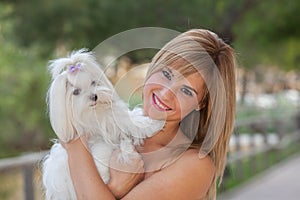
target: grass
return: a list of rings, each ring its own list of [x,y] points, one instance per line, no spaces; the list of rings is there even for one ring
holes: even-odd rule
[[[226,174],[225,176],[219,192],[224,192],[230,190],[247,181],[251,180],[254,176],[258,175],[270,167],[284,160],[297,152],[300,153],[300,147],[299,142],[295,141],[293,143],[287,146],[283,149],[274,149],[274,150],[258,154],[254,156],[248,157],[228,165],[226,170]],[[282,134],[291,132],[295,131],[296,125],[295,120],[294,122],[293,117],[299,110],[297,107],[288,105],[279,105],[275,108],[265,109],[260,108],[243,106],[243,107],[238,106],[236,116],[236,120],[248,120],[260,118],[262,115],[272,120],[268,124],[264,124],[265,128],[265,134],[272,133],[277,133],[281,130]],[[237,127],[235,131],[237,134],[241,134],[245,133],[250,134],[257,131],[246,125]]]
[[[237,162],[231,164],[227,166],[227,173],[224,179],[219,192],[224,192],[232,189],[243,183],[247,182],[264,171],[270,167],[279,163],[285,160],[291,156],[295,154],[300,153],[300,147],[299,143],[295,143],[286,147],[285,149],[268,151],[269,152],[258,154],[252,157],[245,158]]]

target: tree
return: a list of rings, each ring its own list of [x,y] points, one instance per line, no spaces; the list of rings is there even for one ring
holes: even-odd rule
[[[236,24],[234,32],[236,33],[237,37],[235,43],[244,56],[251,58],[245,64],[249,66],[252,66],[258,63],[280,64],[284,69],[299,68],[299,62],[300,52],[295,50],[299,48],[300,36],[300,30],[298,27],[298,23],[300,19],[298,12],[300,8],[300,2],[296,0],[284,1],[277,0],[273,1],[267,0],[258,4],[246,13],[243,19],[240,23]]]
[[[77,0],[29,0],[25,1],[17,0],[0,0],[0,78],[1,107],[0,112],[0,126],[5,126],[11,135],[28,137],[46,134],[43,140],[52,133],[46,114],[45,96],[49,79],[46,72],[46,66],[47,62],[54,52],[60,51],[64,52],[84,47],[92,49],[102,41],[113,35],[126,30],[139,27],[151,26],[169,28],[181,32],[193,28],[207,28],[217,33],[228,43],[232,44],[238,53],[241,66],[248,70],[261,63],[276,64],[287,69],[299,69],[300,55],[298,50],[300,46],[300,36],[298,27],[300,4],[297,0],[282,1],[278,0],[273,1],[243,0],[238,1],[232,0],[225,1],[211,0],[171,0],[167,1],[155,0],[148,1],[144,0],[87,0],[83,1]],[[139,62],[144,59],[150,59],[155,51],[148,51],[144,53],[132,53],[128,54],[134,62]],[[10,140],[7,134],[5,139],[0,138],[0,143]]]
[[[16,20],[15,29],[16,40],[23,46],[42,45],[47,54],[57,48],[65,47],[69,50],[74,48],[83,47],[93,48],[101,41],[119,32],[134,28],[146,26],[155,26],[174,29],[180,31],[196,27],[206,27],[215,30],[219,23],[219,20],[223,20],[221,16],[228,10],[228,6],[221,2],[205,0],[200,1],[196,0],[190,0],[188,3],[180,0],[166,1],[161,1],[157,0],[149,1],[125,0],[121,1],[111,0],[104,0],[100,1],[96,0],[77,1],[71,0],[30,0],[25,2],[17,0],[14,4],[15,9],[14,16]],[[235,1],[230,0],[230,5]],[[229,29],[233,25],[230,24]]]
[[[11,29],[13,21],[10,19],[2,18],[12,11],[12,7],[0,5],[0,28],[0,41],[1,45],[0,52],[0,92],[1,96],[0,101],[0,125],[3,129],[0,133],[0,157],[11,155],[23,151],[27,151],[45,149],[49,141],[50,134],[52,133],[46,113],[46,96],[48,77],[46,73],[46,62],[40,60],[32,50],[25,51],[20,48],[18,48],[10,41]]]

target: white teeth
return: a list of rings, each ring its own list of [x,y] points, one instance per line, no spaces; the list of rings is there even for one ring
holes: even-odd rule
[[[168,110],[169,108],[161,104],[160,102],[154,94],[154,96],[155,102],[158,107],[164,110]]]

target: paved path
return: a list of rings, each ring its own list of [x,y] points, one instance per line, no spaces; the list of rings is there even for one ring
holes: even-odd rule
[[[246,183],[238,188],[221,195],[216,200],[300,200],[300,156],[299,154],[287,160],[282,163],[276,165],[261,175]]]

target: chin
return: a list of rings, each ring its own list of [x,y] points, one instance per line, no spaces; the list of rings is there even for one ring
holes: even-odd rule
[[[164,120],[154,120],[144,115],[142,109],[137,108],[133,110],[129,110],[126,103],[121,100],[114,89],[111,83],[105,75],[101,67],[97,62],[92,52],[89,52],[83,49],[72,53],[69,57],[58,59],[50,62],[49,68],[52,78],[48,93],[48,98],[49,116],[52,128],[58,138],[54,142],[48,155],[44,158],[42,163],[43,183],[45,191],[45,198],[49,200],[68,199],[77,199],[70,175],[68,163],[67,153],[58,140],[62,141],[66,143],[81,136],[86,136],[87,140],[87,147],[94,159],[98,172],[105,183],[109,182],[109,162],[113,151],[118,148],[121,152],[119,158],[123,162],[129,162],[132,157],[141,157],[135,150],[134,146],[143,144],[144,139],[153,135],[163,128],[164,124]]]
[[[146,110],[148,111],[144,113],[150,118],[154,120],[161,120],[166,121],[168,117],[168,113],[164,111],[157,110],[157,108],[156,108],[152,105]]]

